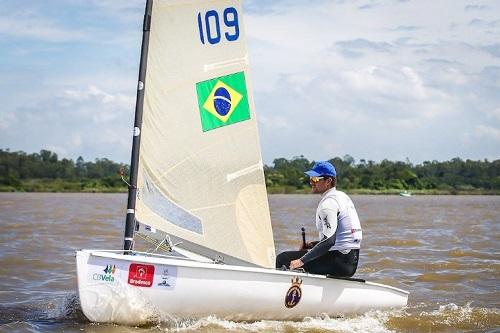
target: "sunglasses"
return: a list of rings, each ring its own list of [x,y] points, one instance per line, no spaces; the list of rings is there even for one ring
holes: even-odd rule
[[[314,177],[310,177],[310,179],[309,179],[311,183],[316,183],[325,178],[326,177],[320,177],[312,176]]]

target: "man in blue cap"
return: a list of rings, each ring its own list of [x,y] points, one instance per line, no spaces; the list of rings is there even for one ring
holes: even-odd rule
[[[336,190],[336,168],[330,163],[323,160],[314,164],[313,168],[305,173],[309,178],[313,193],[323,194],[316,212],[316,225],[319,235],[319,241],[307,244],[298,251],[287,251],[278,255],[276,259],[276,268],[285,267],[292,269],[302,268],[307,272],[315,274],[330,275],[338,277],[351,277],[357,269],[362,232],[358,215],[351,199],[344,192]]]

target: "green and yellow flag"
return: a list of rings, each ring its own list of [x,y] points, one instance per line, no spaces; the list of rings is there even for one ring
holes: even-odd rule
[[[250,119],[250,113],[246,87],[245,77],[243,71],[233,74],[201,82],[196,84],[197,95],[202,128],[204,132],[221,127]]]

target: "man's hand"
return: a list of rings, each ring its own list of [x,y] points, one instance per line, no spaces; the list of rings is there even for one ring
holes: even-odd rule
[[[294,269],[302,267],[305,264],[300,260],[302,259],[297,259],[290,262],[290,270],[294,270]]]

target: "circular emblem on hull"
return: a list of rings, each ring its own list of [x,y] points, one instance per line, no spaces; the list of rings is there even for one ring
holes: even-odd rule
[[[223,87],[219,87],[215,92],[213,101],[215,110],[220,116],[226,116],[230,110],[231,108],[231,98],[230,94],[227,89]]]
[[[303,280],[298,277],[294,277],[293,279],[292,277],[292,285],[288,290],[285,297],[285,306],[288,308],[292,308],[296,306],[300,301],[302,296],[302,292],[300,286]]]

